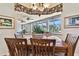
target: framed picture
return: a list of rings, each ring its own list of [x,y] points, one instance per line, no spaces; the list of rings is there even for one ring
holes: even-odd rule
[[[73,16],[65,17],[64,20],[64,27],[67,28],[79,28],[79,15],[75,15]]]
[[[0,28],[14,28],[14,18],[6,16],[0,15]]]

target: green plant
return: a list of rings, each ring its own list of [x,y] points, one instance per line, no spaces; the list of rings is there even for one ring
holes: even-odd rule
[[[34,26],[33,27],[33,33],[44,33],[44,32],[40,26],[36,25]]]

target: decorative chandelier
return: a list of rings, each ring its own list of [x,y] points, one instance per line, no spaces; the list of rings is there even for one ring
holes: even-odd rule
[[[15,9],[15,11],[23,12],[31,15],[40,15],[38,16],[42,15],[46,15],[51,14],[57,12],[62,12],[63,8],[63,4],[62,3],[57,5],[53,7],[51,7],[50,8],[49,3],[34,3],[30,4],[33,6],[30,8],[25,6],[18,3],[16,3],[14,7]]]
[[[36,9],[42,11],[46,8],[48,8],[49,4],[41,3],[33,3],[35,4],[31,4],[33,5],[33,9],[36,10]]]

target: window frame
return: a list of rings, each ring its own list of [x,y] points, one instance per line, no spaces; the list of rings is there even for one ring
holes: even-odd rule
[[[62,24],[61,14],[59,15],[53,16],[49,18],[44,19],[33,22],[27,24],[30,24],[31,28],[31,31],[30,31],[32,35],[33,30],[32,26],[33,28],[33,25],[40,23],[45,23],[47,24],[47,30],[49,33],[49,21],[56,18],[57,17],[59,17],[61,21],[61,23],[60,27]],[[53,34],[61,34],[62,31],[59,32],[50,32]],[[62,30],[62,26],[61,29]],[[42,24],[42,25],[43,25],[44,24]]]

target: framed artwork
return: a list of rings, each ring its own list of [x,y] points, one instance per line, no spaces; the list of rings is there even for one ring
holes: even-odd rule
[[[6,16],[0,15],[0,28],[14,28],[14,18]]]
[[[74,16],[65,17],[64,20],[64,27],[67,28],[79,28],[79,15],[72,15]]]

